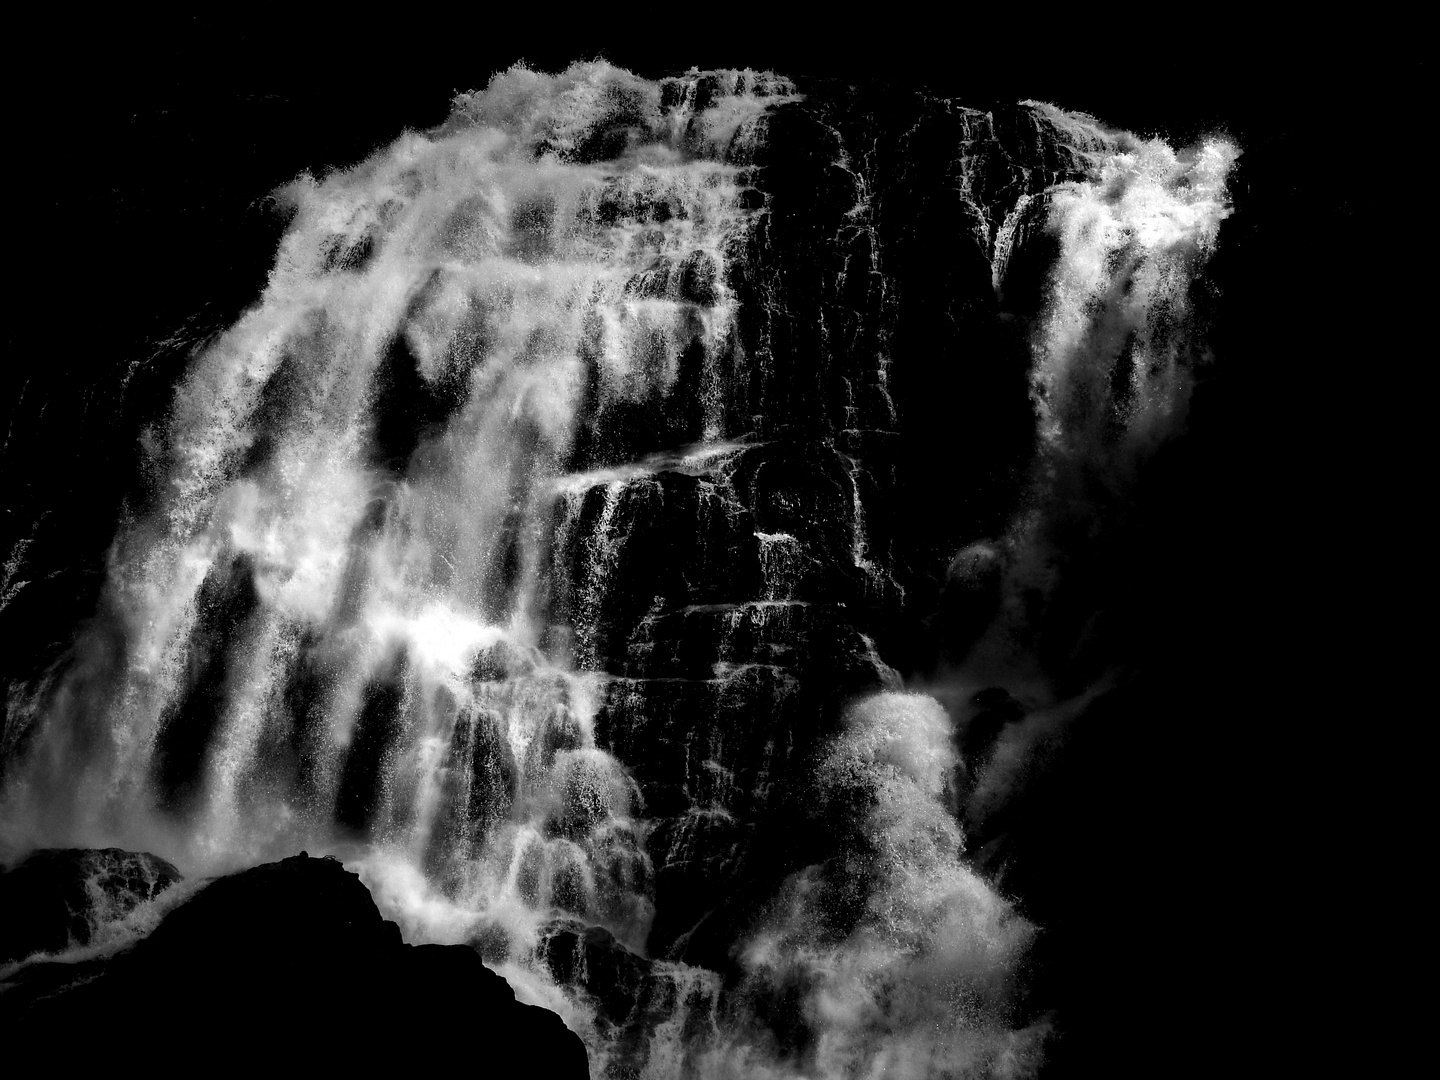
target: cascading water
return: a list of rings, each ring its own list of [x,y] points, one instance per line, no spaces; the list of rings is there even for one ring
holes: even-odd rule
[[[293,216],[259,303],[193,357],[164,423],[141,437],[162,484],[115,538],[101,608],[64,661],[11,692],[5,731],[4,844],[126,844],[211,872],[306,848],[341,854],[413,941],[470,942],[530,1000],[556,1009],[588,1042],[594,1076],[1028,1076],[1041,1062],[1048,1023],[1024,1002],[1016,976],[1036,930],[966,858],[958,807],[994,809],[1037,726],[1066,711],[1045,700],[984,760],[964,761],[954,711],[902,686],[873,635],[937,574],[901,534],[884,502],[905,470],[900,452],[905,303],[924,291],[882,259],[887,184],[910,183],[905,140],[954,125],[961,151],[943,167],[961,227],[949,241],[995,302],[1035,236],[1059,245],[1030,342],[1029,390],[1040,425],[1029,498],[1000,540],[971,543],[951,564],[951,580],[1002,578],[1000,609],[959,677],[979,690],[1007,671],[1036,686],[1024,625],[1053,576],[1054,523],[1080,500],[1081,473],[1122,492],[1138,457],[1181,425],[1199,345],[1185,298],[1226,216],[1225,175],[1237,151],[1221,139],[1180,154],[1034,102],[1016,113],[1030,133],[997,175],[988,154],[1009,138],[993,115],[939,107],[890,144],[855,137],[855,118],[817,112],[807,134],[828,151],[833,222],[807,227],[785,203],[776,124],[806,104],[787,79],[769,73],[716,71],[649,83],[597,61],[551,77],[517,66],[456,103],[441,129],[404,136],[353,169],[297,180],[281,193]],[[807,802],[829,836],[813,857],[756,860],[756,829]],[[732,917],[726,973],[705,944],[737,881],[774,891]],[[607,998],[593,959],[600,933],[625,991]],[[925,230],[899,224],[897,267]],[[5,562],[3,605],[26,557],[19,548]]]

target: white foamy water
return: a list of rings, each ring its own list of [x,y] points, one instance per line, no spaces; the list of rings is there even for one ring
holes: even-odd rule
[[[1029,102],[1079,147],[1091,170],[1086,178],[1056,185],[1047,192],[1044,228],[1058,240],[1059,255],[1046,284],[1045,304],[1033,339],[1030,393],[1037,420],[1038,452],[1026,497],[998,545],[977,544],[959,553],[951,571],[953,581],[980,567],[976,552],[1004,578],[1001,613],[969,658],[971,679],[1037,678],[1036,659],[1025,651],[1037,618],[1034,599],[1054,592],[1065,556],[1055,538],[1067,528],[1097,537],[1132,493],[1140,467],[1157,448],[1184,431],[1196,375],[1210,360],[1192,291],[1217,245],[1221,225],[1232,211],[1225,180],[1241,151],[1231,140],[1217,135],[1178,152],[1162,140],[1107,130],[1092,118]],[[1009,219],[996,240],[1011,243]]]
[[[647,1075],[794,1080],[811,1076],[920,1078],[1031,1075],[1040,1060],[1045,1028],[1013,1029],[1008,1013],[1011,976],[1035,932],[963,859],[964,838],[944,799],[956,760],[949,718],[937,700],[920,694],[885,693],[858,702],[849,712],[845,730],[829,747],[815,779],[819,798],[869,807],[847,857],[864,865],[814,865],[790,877],[756,934],[738,945],[743,977],[728,1008],[715,1018],[715,992],[692,995],[689,1044],[677,1034],[657,1032],[656,1056]],[[778,1000],[797,1013],[811,1040],[804,1056],[785,1052],[760,1016],[771,1015]],[[851,893],[853,880],[862,874],[868,880],[860,898]]]
[[[575,730],[574,754],[589,752],[593,690],[564,653],[536,651],[550,590],[555,508],[603,484],[608,514],[577,541],[591,553],[582,613],[601,599],[616,543],[610,524],[618,496],[647,473],[642,462],[585,478],[562,472],[578,427],[617,402],[663,400],[677,381],[683,353],[709,366],[734,333],[725,262],[753,216],[739,205],[740,171],[772,96],[790,92],[784,79],[744,72],[705,109],[660,108],[659,87],[597,62],[552,77],[518,67],[457,101],[451,120],[436,133],[408,133],[357,168],[296,180],[283,194],[295,213],[260,303],[194,361],[174,399],[165,450],[171,467],[160,507],[118,538],[107,606],[122,626],[125,655],[83,660],[55,689],[29,770],[8,792],[12,807],[40,801],[51,816],[69,788],[61,831],[97,835],[149,815],[162,736],[185,692],[208,597],[201,586],[239,565],[259,612],[229,649],[224,704],[205,755],[192,857],[323,838],[368,688],[400,666],[402,738],[384,767],[380,831],[389,843],[411,838],[399,806],[434,813],[437,790],[457,771],[445,753],[458,727],[489,721],[515,756],[520,794],[534,802],[549,799],[553,761],[527,761],[526,746],[558,722]],[[288,798],[264,754],[285,709],[283,685],[301,642],[326,656],[323,730],[305,747],[320,787]],[[437,419],[421,433],[398,474],[374,459],[373,439],[396,392],[428,396]],[[673,464],[699,471],[731,447],[720,438],[721,388],[710,385],[704,444]],[[525,674],[490,683],[470,678],[477,656],[496,649],[525,658]],[[618,115],[628,142],[589,164],[580,149]],[[385,381],[398,348],[415,371],[414,388]],[[80,784],[55,774],[79,762],[88,775]],[[599,375],[587,404],[587,369]]]
[[[1058,453],[1095,452],[1102,442],[1104,425],[1120,425],[1126,445],[1154,442],[1182,420],[1197,356],[1191,353],[1197,339],[1185,331],[1192,304],[1187,293],[1198,271],[1213,250],[1221,223],[1231,212],[1224,181],[1239,152],[1231,142],[1217,137],[1178,153],[1160,139],[1142,141],[1128,135],[1114,135],[1103,150],[1094,151],[1095,173],[1088,180],[1062,185],[1052,192],[1048,226],[1060,237],[1061,256],[1051,278],[1050,303],[1032,376],[1032,396],[1039,413],[1041,437]]]

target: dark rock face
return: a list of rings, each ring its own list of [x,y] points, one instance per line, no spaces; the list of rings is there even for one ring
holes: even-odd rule
[[[56,952],[71,946],[88,944],[101,924],[119,919],[182,879],[176,867],[153,855],[113,849],[42,849],[31,854],[20,864],[0,874],[0,963],[17,960],[38,952]]]
[[[544,939],[543,951],[546,964],[559,982],[582,988],[597,1001],[599,1016],[614,1025],[624,1024],[639,997],[642,985],[650,974],[652,963],[627,949],[606,929],[573,922],[562,922],[554,925]]]
[[[557,534],[555,562],[571,572],[554,603],[553,622],[581,627],[580,663],[615,676],[596,722],[597,741],[631,769],[655,826],[647,839],[657,887],[651,953],[693,960],[709,933],[687,936],[701,920],[730,927],[733,915],[711,916],[720,897],[761,891],[794,860],[783,852],[805,814],[804,762],[836,725],[843,701],[894,682],[888,660],[922,671],[950,648],[960,651],[993,618],[1001,575],[996,555],[975,538],[1002,532],[1034,450],[1034,417],[1028,395],[1029,342],[1055,249],[1044,228],[1047,187],[1085,175],[1085,133],[1061,129],[1043,110],[1014,104],[983,112],[920,94],[818,82],[773,106],[764,141],[730,147],[756,209],[755,227],[735,241],[725,286],[738,305],[736,341],[724,375],[724,435],[744,441],[728,459],[696,465],[679,457],[615,493],[600,485],[585,491]],[[677,390],[657,409],[599,414],[576,446],[570,466],[577,473],[672,448],[700,432],[702,400]],[[693,258],[631,284],[638,295],[669,288],[700,306],[715,299],[708,263]],[[661,108],[719,92],[704,76],[666,82]],[[802,857],[824,857],[826,829],[817,827]],[[654,211],[630,206],[623,211],[645,221]],[[972,554],[946,572],[962,548]]]
[[[253,1067],[371,1067],[402,1062],[413,1053],[416,1031],[450,1031],[490,1043],[497,1052],[480,1054],[472,1064],[485,1076],[513,1076],[503,1054],[519,1054],[535,1075],[584,1078],[589,1072],[583,1043],[552,1012],[516,1003],[512,988],[468,946],[404,945],[397,925],[384,921],[360,879],[333,859],[312,859],[302,855],[219,878],[168,915],[151,935],[98,970],[93,965],[67,981],[47,964],[40,986],[0,995],[0,1014],[31,1050],[52,1052],[75,1034],[97,1040],[147,1038],[175,1053],[218,1053],[222,1041],[227,1061]]]

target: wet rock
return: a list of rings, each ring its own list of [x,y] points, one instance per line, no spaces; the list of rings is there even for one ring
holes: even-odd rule
[[[685,258],[680,268],[681,277],[680,290],[682,298],[703,306],[713,306],[719,299],[718,284],[719,273],[715,260],[705,252],[697,250]]]
[[[603,1017],[616,1025],[625,1021],[640,995],[642,985],[650,973],[651,962],[627,949],[609,930],[572,921],[552,923],[543,933],[542,956],[558,982],[583,988],[595,1000]]]
[[[483,924],[470,938],[468,944],[488,963],[496,965],[507,962],[510,958],[513,942],[510,934],[504,927],[496,923]]]
[[[726,94],[726,89],[722,85],[722,76],[718,73],[710,73],[703,76],[696,82],[694,91],[693,106],[694,111],[698,113],[715,105],[718,99]]]
[[[446,372],[445,377],[427,378],[421,358],[414,348],[414,335],[398,334],[388,346],[374,377],[373,390],[375,409],[372,456],[375,463],[397,474],[404,474],[412,459],[425,443],[465,401],[463,368]],[[532,233],[522,232],[522,237],[530,237]]]
[[[383,798],[383,770],[387,756],[402,731],[405,669],[403,656],[397,654],[382,673],[367,684],[362,693],[362,705],[350,746],[346,753],[336,803],[336,820],[351,830],[362,831],[371,828]]]
[[[206,749],[221,722],[225,708],[224,690],[230,670],[232,640],[242,632],[261,604],[255,582],[255,560],[244,552],[220,562],[208,574],[196,600],[198,615],[181,693],[173,699],[160,718],[153,770],[162,803],[173,810],[189,807],[202,780]]]
[[[157,856],[114,849],[39,849],[16,866],[0,874],[0,964],[40,952],[54,953],[72,946],[88,944],[102,924],[123,918],[141,904],[154,898],[183,877],[177,868]]]
[[[669,291],[671,278],[674,270],[671,261],[663,256],[657,256],[651,264],[628,280],[625,286],[625,294],[639,299],[655,299],[664,298]]]

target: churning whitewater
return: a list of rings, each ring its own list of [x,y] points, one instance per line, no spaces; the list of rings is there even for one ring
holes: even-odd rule
[[[140,437],[155,483],[113,540],[102,604],[63,661],[11,694],[4,735],[3,846],[114,845],[161,854],[192,873],[215,873],[306,849],[340,855],[412,941],[471,942],[526,1000],[553,1008],[587,1042],[594,1077],[1026,1077],[1041,1064],[1047,1023],[1015,1008],[1018,980],[1036,929],[965,859],[955,776],[972,776],[965,798],[998,800],[1024,757],[1024,732],[967,775],[953,718],[934,697],[906,689],[842,602],[815,589],[828,544],[869,603],[903,605],[906,595],[870,496],[887,478],[880,446],[895,433],[890,325],[898,316],[870,197],[867,149],[837,143],[832,169],[855,195],[833,242],[849,245],[835,296],[863,289],[882,326],[820,326],[820,340],[858,342],[844,364],[824,354],[793,359],[843,383],[814,466],[834,513],[751,512],[760,475],[780,476],[787,435],[775,404],[777,287],[754,270],[772,209],[763,160],[775,116],[803,99],[786,77],[755,71],[704,72],[652,83],[598,61],[552,76],[517,66],[459,98],[442,128],[404,135],[354,168],[299,178],[275,195],[291,218],[262,296],[231,329],[198,346],[165,420]],[[1039,450],[1007,532],[963,550],[955,565],[1001,568],[1006,599],[976,654],[987,671],[1022,668],[1023,594],[1049,587],[1048,514],[1073,503],[1080,470],[1122,491],[1138,454],[1183,427],[1193,368],[1206,360],[1190,329],[1186,295],[1229,213],[1224,181],[1238,150],[1221,138],[1182,153],[1037,102],[1024,107],[1063,150],[1064,167],[1030,171],[998,194],[970,175],[961,147],[953,196],[973,207],[973,237],[997,296],[1029,237],[1059,244],[1027,376]],[[718,884],[742,862],[747,827],[802,768],[804,789],[844,842],[811,865],[782,872],[730,941],[731,976],[682,958],[696,919],[664,930],[656,882],[669,863],[699,858]],[[698,522],[686,583],[743,557],[732,596],[678,596],[659,583],[617,615],[616,584],[635,592],[638,522],[681,513]],[[831,636],[862,673],[811,748],[782,722],[805,682],[790,658],[797,643]],[[600,1004],[560,946],[599,929],[647,965],[643,994],[622,1008]],[[671,739],[685,774],[645,783],[647,715],[690,715],[695,700],[748,726],[701,725]],[[804,1019],[799,1051],[770,1028],[777,995]],[[680,656],[691,636],[714,641],[714,658]],[[980,140],[988,114],[964,113]]]

